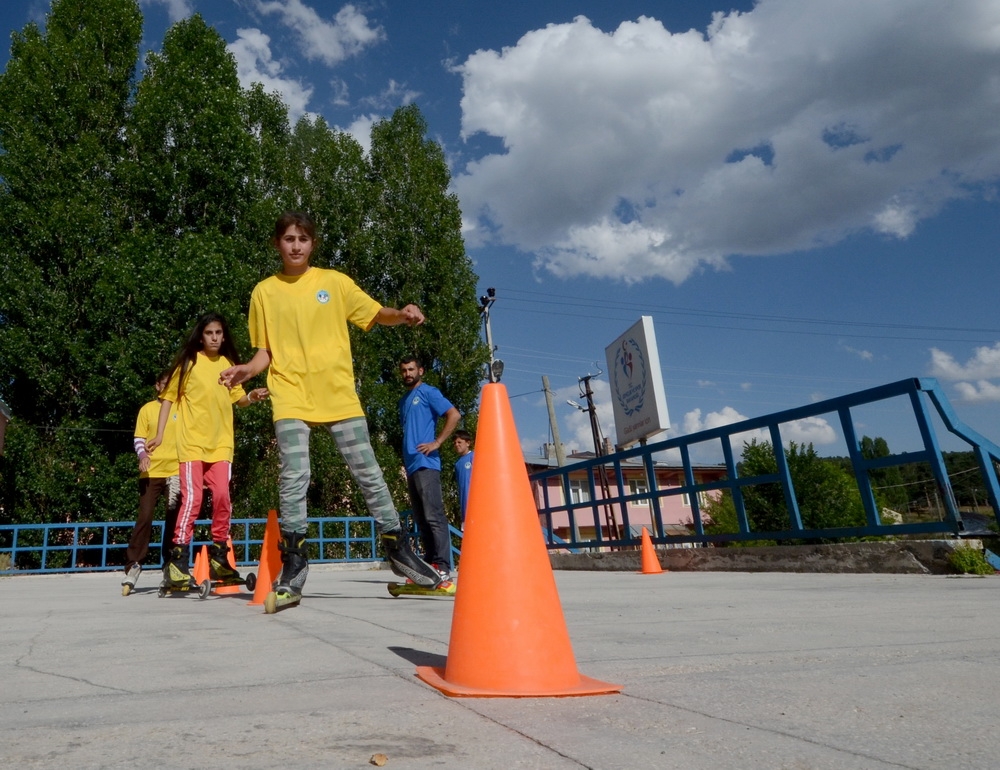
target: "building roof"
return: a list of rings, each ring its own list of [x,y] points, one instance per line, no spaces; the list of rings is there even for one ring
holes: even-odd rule
[[[527,466],[538,469],[557,468],[558,466],[556,457],[552,454],[545,456],[541,454],[525,454],[524,459]],[[574,450],[565,454],[566,463],[565,467],[594,459],[596,455],[593,451],[584,451]],[[620,466],[624,469],[640,469],[644,467],[642,456],[633,456],[620,461]],[[670,470],[683,471],[683,465],[654,460],[654,468],[660,470]],[[693,464],[692,468],[698,470],[724,470],[725,466],[721,464]],[[613,467],[614,463],[609,462],[607,467]]]

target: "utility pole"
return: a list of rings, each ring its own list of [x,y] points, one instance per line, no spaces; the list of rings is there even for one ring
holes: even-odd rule
[[[545,396],[550,426],[553,438],[557,464],[560,468],[565,465],[565,452],[561,440],[550,388],[548,376],[543,374],[542,380]]]
[[[599,369],[598,375],[587,375],[579,379],[581,397],[585,398],[588,406],[585,408],[571,401],[567,403],[589,414],[593,440],[595,449],[595,458],[599,459],[605,455],[602,437],[597,417],[590,380],[602,373]],[[613,539],[620,539],[621,535],[613,509],[609,503],[605,502],[603,506],[605,514],[605,523],[608,529],[609,537]],[[603,462],[598,465],[598,478],[604,500],[607,501],[611,496],[606,466]]]

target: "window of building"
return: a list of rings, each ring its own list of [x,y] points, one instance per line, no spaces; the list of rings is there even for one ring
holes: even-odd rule
[[[646,495],[649,491],[648,485],[645,479],[633,479],[628,481],[629,491],[629,495]],[[649,498],[630,502],[633,506],[649,507]]]
[[[570,496],[571,502],[575,504],[589,502],[591,498],[588,484],[586,480],[573,480],[571,479],[569,483],[570,487]]]
[[[698,491],[699,508],[704,508],[708,502],[708,496],[706,491]],[[682,499],[682,507],[690,507],[690,496],[686,493],[682,493],[681,497]]]

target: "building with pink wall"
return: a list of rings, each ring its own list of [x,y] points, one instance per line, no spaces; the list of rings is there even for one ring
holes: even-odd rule
[[[694,533],[691,495],[680,490],[684,485],[684,472],[682,466],[654,462],[655,484],[651,485],[640,457],[573,471],[569,474],[568,501],[559,476],[553,476],[541,481],[532,478],[532,491],[539,511],[550,507],[553,534],[565,540],[591,540],[597,538],[597,526],[601,528],[601,538],[613,540],[640,536],[644,525],[652,535],[690,535]],[[693,466],[694,482],[698,484],[717,481],[725,476],[724,465]],[[529,475],[556,467],[555,457],[534,456],[525,458]],[[565,457],[567,465],[594,459],[594,452],[571,452]],[[664,532],[659,532],[654,515],[653,495],[657,496]],[[704,516],[703,508],[713,491],[696,492]],[[572,531],[570,512],[567,503],[574,513],[577,532]],[[542,528],[547,529],[547,517],[540,516]]]

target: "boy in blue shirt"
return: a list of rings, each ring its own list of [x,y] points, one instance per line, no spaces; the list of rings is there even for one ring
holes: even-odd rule
[[[474,454],[472,447],[473,440],[471,434],[464,430],[456,430],[453,435],[453,444],[458,456],[454,466],[459,498],[462,525],[463,531],[468,500]]]

